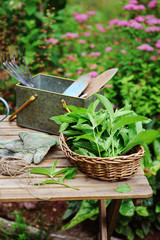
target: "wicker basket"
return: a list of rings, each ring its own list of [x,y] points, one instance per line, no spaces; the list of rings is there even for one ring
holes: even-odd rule
[[[98,179],[102,180],[113,181],[124,180],[128,179],[137,171],[139,166],[140,166],[140,160],[144,155],[144,150],[142,146],[138,146],[133,149],[133,153],[126,155],[114,157],[105,157],[103,158],[99,157],[95,157],[85,156],[77,154],[72,151],[71,151],[66,142],[66,139],[63,134],[60,134],[60,145],[62,150],[71,163],[72,164],[76,167],[82,172],[88,175],[89,177]]]

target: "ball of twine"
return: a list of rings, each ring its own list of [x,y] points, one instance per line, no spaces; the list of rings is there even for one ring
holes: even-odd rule
[[[4,157],[0,159],[0,173],[1,175],[10,176],[15,176],[28,172],[29,169],[28,166],[24,160],[20,158],[16,157],[8,156],[10,157]]]

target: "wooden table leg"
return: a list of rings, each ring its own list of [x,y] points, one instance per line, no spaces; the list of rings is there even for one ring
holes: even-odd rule
[[[100,240],[107,240],[107,230],[106,215],[106,201],[104,200],[99,200],[99,215],[100,231]]]
[[[113,199],[107,209],[107,224],[108,240],[111,238],[115,225],[119,212],[119,210],[121,203],[122,200],[120,199],[114,199],[114,201]]]

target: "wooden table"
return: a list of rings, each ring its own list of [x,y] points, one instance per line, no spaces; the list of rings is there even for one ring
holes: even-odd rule
[[[152,196],[152,190],[140,167],[138,171],[130,180],[125,181],[115,182],[111,183],[111,182],[97,180],[90,178],[78,170],[75,178],[70,180],[66,180],[66,183],[76,187],[80,189],[79,191],[56,184],[52,184],[44,185],[36,189],[33,194],[25,187],[20,187],[20,186],[17,180],[8,176],[4,176],[0,175],[0,201],[3,202],[31,201],[41,201],[47,197],[45,196],[50,196],[49,201],[68,200],[99,199],[99,208],[100,212],[99,216],[100,222],[100,239],[105,240],[110,239],[112,234],[121,203],[121,199],[140,199],[147,198]],[[38,166],[33,164],[30,165],[30,168],[39,167],[51,167],[56,159],[58,160],[57,166],[58,170],[66,167],[71,165],[65,157],[64,153],[61,151],[60,147],[56,147],[51,149],[42,162]],[[0,140],[4,139],[9,140],[17,139],[19,131],[36,132],[34,130],[18,127],[15,122],[8,122],[8,119],[6,119],[2,122],[0,122]],[[127,184],[131,187],[131,191],[128,193],[120,193],[114,190],[121,184]],[[105,199],[113,199],[111,203],[107,209],[107,216],[106,214]]]

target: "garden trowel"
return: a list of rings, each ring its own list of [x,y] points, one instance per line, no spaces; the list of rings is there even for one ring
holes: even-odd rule
[[[91,81],[91,76],[88,72],[88,74],[83,75],[80,77],[69,86],[63,93],[65,95],[76,97],[80,96],[80,95],[85,89],[89,83],[90,79]]]
[[[94,78],[92,82],[88,84],[88,85],[83,92],[83,96],[82,94],[81,98],[88,97],[94,94],[102,87],[115,75],[118,70],[118,68],[112,68],[114,69],[110,69],[97,76],[98,77]]]

